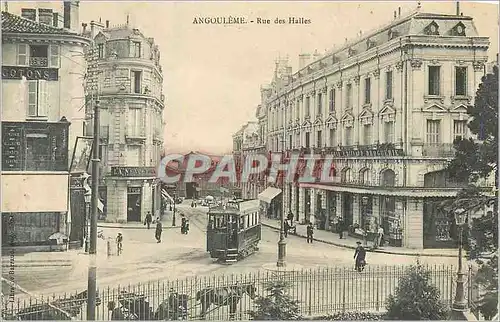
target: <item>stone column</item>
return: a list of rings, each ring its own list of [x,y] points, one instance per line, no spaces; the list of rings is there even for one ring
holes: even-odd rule
[[[294,214],[294,219],[296,215],[295,203],[296,205],[296,196],[295,192],[296,186],[295,188],[294,184],[290,184],[290,188],[292,192],[291,197],[291,207],[290,207],[293,214]]]
[[[353,194],[353,217],[353,224],[360,224],[360,199],[361,195],[357,194]]]
[[[288,191],[287,184],[283,184],[282,195],[283,195],[282,200],[283,203],[282,208],[283,214],[286,216],[288,212],[287,210],[288,208]]]
[[[407,203],[406,212],[404,220],[403,235],[403,247],[417,249],[423,249],[423,199],[418,198],[418,199],[409,198]]]
[[[305,188],[300,187],[299,190],[299,221],[301,217],[302,218],[305,218],[305,211],[304,207],[305,203]]]
[[[336,195],[336,215],[338,218],[342,218],[342,206],[343,208],[342,201],[342,197],[340,192],[337,192]]]
[[[127,223],[127,186],[126,181],[122,180],[117,180],[111,181],[111,179],[107,185],[107,213],[106,222],[121,223]]]
[[[309,207],[310,211],[309,215],[317,215],[316,208],[316,189],[312,188],[310,188],[310,203]],[[306,218],[306,220],[309,220],[309,218]]]
[[[376,220],[376,223],[379,224],[381,223],[380,212],[380,204],[381,200],[380,196],[376,195],[375,195],[371,198],[373,198],[372,209],[372,214]]]
[[[148,211],[151,211],[151,187],[148,185],[146,180],[145,179],[142,183],[141,196],[141,222],[143,222]]]

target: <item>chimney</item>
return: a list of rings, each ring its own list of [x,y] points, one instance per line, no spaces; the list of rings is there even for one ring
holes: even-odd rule
[[[73,31],[78,31],[79,27],[80,27],[79,18],[79,1],[77,0],[73,0],[69,1],[64,1],[64,27]]]
[[[460,3],[458,0],[456,3],[456,15],[459,16],[460,14]]]
[[[308,65],[311,58],[311,55],[309,54],[300,54],[299,57],[299,70],[303,69],[304,68]]]
[[[91,37],[92,39],[100,32],[104,29],[104,25],[102,23],[98,22],[92,20],[90,23],[90,27]]]
[[[60,26],[59,25],[58,23],[59,21],[59,14],[57,12],[53,12],[52,15],[53,26],[56,27]]]
[[[402,16],[401,15],[401,7],[398,7],[398,17]]]
[[[24,18],[34,21],[36,21],[36,9],[22,8],[21,11],[21,16]]]
[[[110,21],[108,20],[106,20],[105,25],[106,29],[109,29],[109,25]]]
[[[38,17],[39,24],[40,23],[52,26],[53,24],[53,14],[52,9],[48,9],[40,8],[38,10],[39,19]]]
[[[82,23],[82,29],[83,27],[82,33],[85,34],[87,25],[87,23]]]

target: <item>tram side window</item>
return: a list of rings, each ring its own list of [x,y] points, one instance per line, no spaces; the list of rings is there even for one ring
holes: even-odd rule
[[[259,214],[257,213],[255,213],[256,223],[256,225],[260,223],[260,221]]]
[[[215,228],[219,229],[224,228],[226,227],[226,223],[225,220],[224,215],[216,215],[215,218]]]
[[[251,226],[250,223],[250,217],[247,213],[247,215],[245,215],[246,225],[247,228]]]
[[[208,229],[214,229],[214,224],[215,224],[214,220],[214,216],[212,215],[210,215],[209,218],[208,225]]]
[[[245,216],[241,216],[240,219],[240,230],[244,230],[246,228],[245,223]]]
[[[252,218],[252,226],[256,225],[255,224],[255,214],[253,213],[251,214]]]

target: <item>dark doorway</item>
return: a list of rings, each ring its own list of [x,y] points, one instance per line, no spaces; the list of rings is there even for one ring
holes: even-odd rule
[[[192,182],[187,182],[186,185],[186,199],[191,199],[196,198],[196,183]]]
[[[304,207],[305,221],[306,223],[309,222],[310,210],[310,193],[309,189],[306,188],[304,191]]]
[[[141,195],[142,189],[139,187],[129,187],[128,189],[127,202],[127,221],[130,222],[141,222]]]
[[[348,227],[352,225],[353,221],[353,195],[350,193],[344,193],[346,192],[342,193],[342,215],[345,226]]]

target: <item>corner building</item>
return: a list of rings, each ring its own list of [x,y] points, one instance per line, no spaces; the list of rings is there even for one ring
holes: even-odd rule
[[[94,56],[97,62],[98,75],[95,84],[86,84],[97,86],[97,94],[100,101],[100,153],[101,165],[99,194],[105,206],[105,221],[110,222],[143,222],[148,210],[154,216],[158,215],[161,204],[161,188],[156,179],[156,169],[163,151],[164,124],[163,119],[164,102],[162,69],[160,65],[160,51],[153,38],[148,38],[137,29],[128,24],[113,26],[108,21],[104,23],[92,21],[84,26],[86,35],[94,41]],[[85,126],[86,136],[93,136],[93,125],[90,119]],[[95,96],[86,96],[89,101],[96,100]],[[87,108],[92,108],[93,104],[87,104]]]
[[[453,140],[461,136],[468,136],[466,107],[472,103],[484,72],[489,39],[478,35],[472,18],[467,16],[423,13],[417,11],[403,17],[398,17],[386,26],[348,43],[341,48],[307,63],[310,55],[300,55],[300,70],[292,74],[285,60],[278,61],[272,85],[262,89],[263,98],[261,108],[266,111],[267,124],[260,123],[261,130],[266,134],[268,151],[304,151],[308,156],[333,155],[337,172],[332,183],[284,184],[282,195],[285,213],[293,212],[297,220],[304,222],[313,214],[319,229],[335,231],[338,219],[343,220],[351,236],[362,238],[363,232],[375,232],[378,224],[383,226],[389,245],[415,248],[452,247],[454,226],[447,214],[437,210],[438,202],[454,196],[464,183],[443,171],[447,162],[454,156]]]

